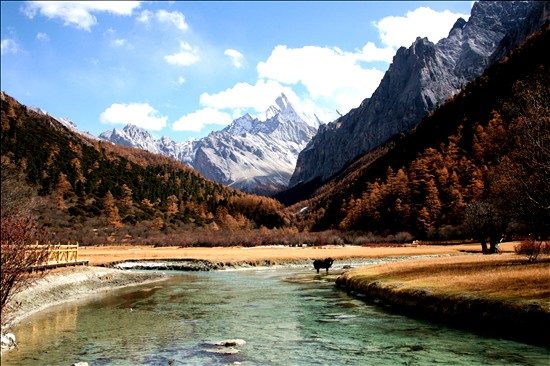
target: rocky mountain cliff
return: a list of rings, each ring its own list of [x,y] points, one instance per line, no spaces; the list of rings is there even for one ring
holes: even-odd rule
[[[166,137],[157,140],[148,132],[136,126],[128,125],[122,129],[115,129],[103,133],[98,137],[119,145],[129,146],[168,156],[194,167],[205,177],[246,192],[269,195],[286,188],[296,164],[297,156],[316,133],[316,128],[320,123],[316,116],[311,117],[296,110],[283,93],[276,99],[275,104],[269,107],[265,114],[265,120],[247,114],[235,120],[223,130],[213,132],[201,139],[176,142]]]
[[[312,182],[322,183],[352,162],[361,155],[375,149],[393,137],[414,128],[420,120],[450,97],[454,95],[468,82],[481,75],[497,50],[502,56],[535,29],[539,28],[548,16],[548,2],[502,1],[482,1],[474,4],[469,20],[458,19],[447,37],[434,44],[426,38],[418,38],[409,48],[401,47],[397,52],[390,66],[376,91],[357,108],[333,122],[320,127],[317,134],[299,155],[296,168],[290,180],[289,186],[298,188]],[[530,27],[530,31],[520,30]],[[509,46],[502,44],[503,39]]]

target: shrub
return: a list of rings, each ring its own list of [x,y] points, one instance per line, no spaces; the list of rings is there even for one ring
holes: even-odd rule
[[[2,217],[1,221],[0,240],[1,244],[0,283],[0,310],[2,317],[1,322],[3,326],[8,322],[6,316],[10,307],[10,303],[14,295],[30,285],[34,278],[30,272],[34,266],[41,264],[47,260],[49,254],[49,250],[48,246],[37,247],[34,250],[29,247],[38,240],[44,245],[46,242],[46,233],[39,227],[38,227],[33,219],[27,217],[13,216]]]
[[[550,242],[537,241],[535,238],[530,237],[525,239],[518,244],[514,246],[515,253],[519,255],[524,255],[529,257],[529,261],[535,261],[539,255],[550,255]]]
[[[399,243],[403,243],[412,242],[414,238],[413,235],[408,232],[400,232],[395,235],[395,242]]]

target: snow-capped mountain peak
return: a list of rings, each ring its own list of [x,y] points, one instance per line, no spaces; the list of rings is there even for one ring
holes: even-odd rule
[[[39,107],[33,106],[32,106],[28,108],[36,113],[51,117],[70,130],[76,133],[92,139],[96,139],[98,138],[88,132],[81,132],[78,128],[78,127],[71,119],[64,117],[58,117],[52,116],[45,110]]]
[[[278,115],[283,119],[287,121],[299,121],[307,123],[304,118],[304,116],[300,115],[295,109],[284,93],[283,93],[275,100],[275,104],[270,106],[267,110],[265,114],[266,121]]]
[[[113,130],[104,132],[99,135],[99,138],[110,141],[116,144],[126,146],[135,147],[155,153],[160,153],[157,143],[151,134],[142,128],[128,123],[122,130],[115,128]]]
[[[222,130],[212,132],[207,136],[195,141],[175,142],[166,137],[156,140],[146,131],[138,127],[130,125],[121,130],[115,129],[102,133],[99,137],[117,144],[136,147],[152,152],[166,155],[193,166],[205,177],[236,188],[253,193],[270,194],[286,187],[294,168],[298,154],[315,134],[317,130],[301,116],[307,115],[298,111],[290,102],[285,95],[281,94],[266,112],[266,121],[246,114],[238,118]]]
[[[229,125],[222,130],[233,135],[237,135],[241,136],[252,130],[257,120],[248,113],[236,119]]]
[[[49,115],[48,112],[41,108],[36,106],[32,106],[30,107],[29,108],[29,109],[37,113],[44,115]]]

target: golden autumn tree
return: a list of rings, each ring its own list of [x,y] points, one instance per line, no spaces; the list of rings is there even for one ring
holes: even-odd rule
[[[178,214],[179,212],[178,203],[178,199],[175,195],[171,195],[167,197],[166,215],[170,216],[174,216]]]
[[[120,201],[121,201],[121,205],[129,212],[131,212],[133,208],[133,193],[131,189],[125,184],[123,184],[121,188],[122,188],[122,193]]]
[[[550,237],[550,94],[549,89],[550,77],[546,70],[539,70],[537,76],[527,82],[518,81],[514,87],[517,94],[517,99],[509,102],[506,107],[511,119],[509,130],[510,151],[497,168],[495,173],[500,179],[501,184],[493,189],[502,192],[506,192],[507,201],[503,202],[515,220],[523,224],[527,230],[535,236],[538,241]]]
[[[55,186],[54,195],[57,208],[62,210],[67,209],[65,202],[65,196],[72,192],[72,187],[64,173],[59,173],[56,185]]]
[[[108,219],[108,223],[116,227],[121,227],[122,225],[120,219],[119,210],[116,204],[116,202],[111,192],[108,190],[103,199],[104,212]]]

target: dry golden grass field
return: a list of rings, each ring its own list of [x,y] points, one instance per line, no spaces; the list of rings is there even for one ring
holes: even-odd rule
[[[535,262],[530,262],[524,257],[510,253],[499,255],[475,255],[434,258],[424,258],[358,268],[353,270],[346,274],[356,281],[367,283],[381,281],[388,286],[396,285],[412,289],[427,290],[433,293],[445,293],[450,296],[468,294],[474,296],[487,296],[495,299],[519,302],[529,302],[536,301],[550,312],[550,258],[542,258]]]
[[[254,263],[261,263],[268,259],[274,263],[324,258],[331,257],[336,259],[393,257],[435,254],[461,254],[465,252],[480,252],[480,244],[464,244],[462,245],[434,245],[382,246],[378,247],[370,246],[329,246],[307,247],[285,247],[281,246],[271,247],[215,247],[211,248],[197,247],[189,247],[185,248],[175,247],[129,246],[124,245],[114,246],[102,246],[80,247],[78,254],[79,260],[88,260],[90,265],[105,265],[111,263],[129,260],[198,259],[230,264],[237,264],[241,262]],[[506,243],[501,246],[504,252],[513,252],[513,243]]]

